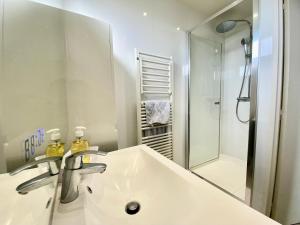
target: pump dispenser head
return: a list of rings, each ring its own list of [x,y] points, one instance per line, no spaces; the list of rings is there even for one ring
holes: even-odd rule
[[[46,132],[48,134],[50,134],[50,140],[53,141],[57,141],[61,138],[60,129],[56,128],[55,129],[51,129]]]
[[[76,128],[75,126],[75,136],[76,138],[80,138],[84,136],[84,130],[86,130],[86,127],[81,126],[77,126]]]

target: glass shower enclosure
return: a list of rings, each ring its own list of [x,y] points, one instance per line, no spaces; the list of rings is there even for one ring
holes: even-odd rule
[[[189,85],[189,107],[188,168],[197,175],[234,196],[248,203],[251,199],[247,199],[249,189],[246,184],[247,178],[248,148],[250,111],[250,104],[252,44],[252,0],[245,0],[225,11],[212,17],[198,26],[189,33],[190,64]]]
[[[216,159],[219,157],[220,145],[220,114],[221,92],[221,75],[222,45],[218,42],[203,38],[192,34],[190,38],[191,60],[191,66],[190,71],[192,76],[190,76],[190,103],[190,116],[190,167],[193,168],[202,164]]]

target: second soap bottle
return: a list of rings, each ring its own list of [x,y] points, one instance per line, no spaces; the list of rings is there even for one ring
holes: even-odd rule
[[[89,146],[88,140],[84,139],[84,132],[86,129],[87,128],[82,126],[78,126],[76,127],[75,128],[75,140],[72,142],[71,151],[72,154],[79,152],[88,150]],[[84,156],[82,159],[84,163],[88,163],[90,161],[90,157],[88,156]]]

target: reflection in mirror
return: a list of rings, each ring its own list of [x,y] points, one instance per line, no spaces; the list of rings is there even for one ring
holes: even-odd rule
[[[48,224],[59,172],[62,154],[67,152],[71,147],[76,126],[86,126],[83,139],[87,139],[89,148],[111,151],[117,149],[116,112],[115,108],[111,48],[111,37],[109,25],[93,19],[29,1],[9,0],[4,0],[1,6],[1,29],[0,118],[0,208],[1,213],[0,224],[22,224]],[[14,214],[13,218],[10,212],[17,209],[20,214]],[[46,151],[48,144],[56,147],[51,150]],[[1,201],[8,195],[11,201]],[[49,133],[47,131],[54,128],[60,129]]]
[[[1,98],[1,148],[2,172],[10,171],[37,156],[44,154],[50,138],[46,131],[53,128],[59,128],[62,141],[66,144],[65,149],[69,148],[71,142],[74,138],[74,130],[76,126],[83,126],[87,128],[85,136],[91,144],[99,146],[108,151],[117,148],[115,125],[115,112],[111,56],[110,35],[109,26],[96,20],[35,3],[17,0],[4,2],[5,13],[4,18],[2,47]]]

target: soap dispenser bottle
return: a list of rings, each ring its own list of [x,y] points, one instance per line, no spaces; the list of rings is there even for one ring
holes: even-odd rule
[[[45,133],[50,134],[50,141],[46,149],[46,156],[48,157],[61,156],[61,158],[64,154],[64,143],[61,143],[60,138],[61,138],[60,129],[57,128],[49,130]]]
[[[75,128],[75,139],[72,143],[71,149],[71,153],[73,154],[77,152],[84,151],[88,150],[89,146],[88,140],[84,139],[84,132],[86,129],[87,128],[82,126],[78,126],[76,127]],[[83,158],[83,162],[86,163],[87,163],[91,160],[89,160],[89,156],[84,156]]]

